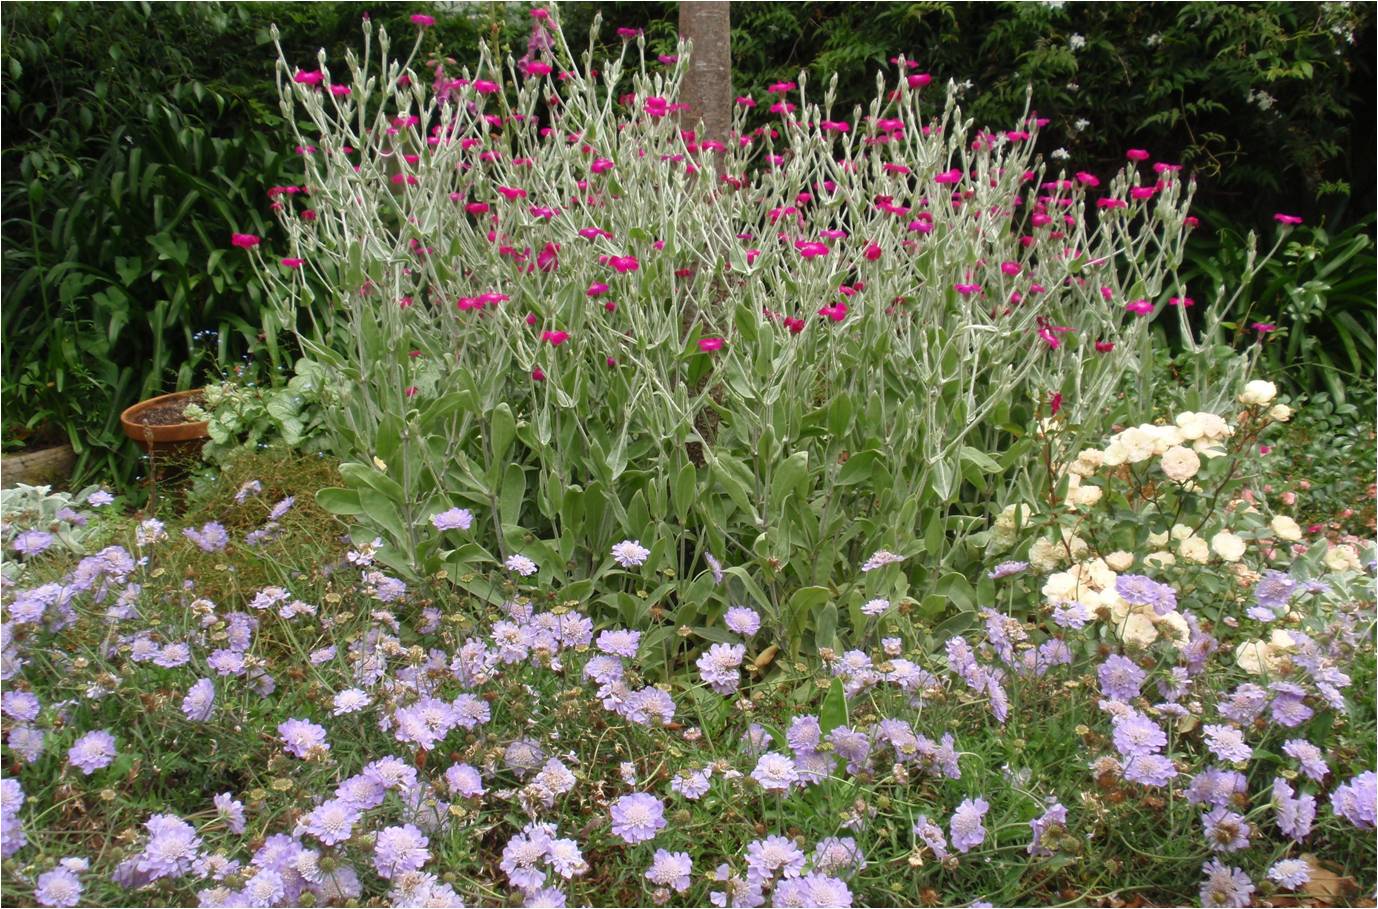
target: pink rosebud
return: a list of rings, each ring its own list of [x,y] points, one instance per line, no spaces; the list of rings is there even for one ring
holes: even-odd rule
[[[756,107],[756,102],[751,96],[741,96],[736,98],[736,104],[743,107],[750,108]]]
[[[1259,453],[1264,456],[1268,455],[1272,451],[1271,446],[1264,444],[1259,444]]]
[[[980,293],[982,289],[980,284],[970,283],[955,283],[953,286],[958,293],[964,296],[968,296]]]
[[[351,89],[348,85],[332,84],[330,87],[330,92],[336,96],[346,96],[352,94]]]
[[[639,270],[639,260],[634,256],[611,256],[607,258],[607,264],[620,274],[623,274]]]
[[[724,339],[716,337],[702,338],[698,340],[698,346],[701,352],[711,352],[719,350],[723,347],[725,343]]]
[[[845,319],[848,309],[845,303],[840,301],[832,305],[823,307],[818,310],[818,314],[825,316],[833,322],[840,322]]]
[[[616,359],[610,356],[606,357],[606,365],[609,367],[615,367],[617,363]]]
[[[1049,403],[1051,414],[1055,416],[1061,409],[1063,401],[1063,396],[1059,391],[1051,394]]]
[[[304,258],[288,257],[280,260],[280,264],[285,267],[293,269],[300,269],[304,263]]]
[[[592,161],[591,170],[594,174],[600,174],[613,169],[614,163],[611,159],[600,157]]]
[[[480,94],[496,94],[500,89],[499,83],[489,80],[475,80],[472,84],[473,89]]]
[[[624,27],[620,27],[616,29],[616,34],[623,39],[630,39],[635,38],[641,35],[641,29],[637,29]]]
[[[604,303],[604,309],[608,312],[612,312],[616,310],[617,304],[613,301],[609,300]]]
[[[941,172],[934,176],[934,182],[941,184],[955,184],[961,181],[963,174],[960,168],[954,168]]]
[[[541,336],[541,340],[547,342],[553,346],[557,347],[564,343],[569,337],[569,333],[562,331],[544,331]]]
[[[231,238],[232,246],[244,249],[250,249],[259,245],[260,239],[257,235],[244,233],[233,233]]]
[[[421,14],[412,14],[409,18],[412,23],[423,28],[425,27],[434,26],[436,22],[435,18],[429,15]]]
[[[522,65],[523,72],[530,77],[538,77],[548,75],[552,72],[552,68],[550,64],[543,61],[528,61]]]
[[[1270,323],[1256,322],[1251,324],[1251,328],[1261,335],[1270,333],[1276,330],[1276,325]]]

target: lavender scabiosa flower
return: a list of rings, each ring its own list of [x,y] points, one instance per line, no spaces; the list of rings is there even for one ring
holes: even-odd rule
[[[984,842],[987,832],[981,823],[990,805],[982,798],[973,799],[967,798],[955,810],[950,820],[950,835],[952,847],[962,854]]]
[[[289,719],[278,725],[277,730],[284,743],[285,750],[290,754],[304,760],[330,750],[330,746],[326,739],[326,730],[321,726],[304,719]]]
[[[1283,834],[1296,841],[1301,841],[1309,836],[1316,812],[1316,801],[1314,796],[1307,794],[1297,795],[1289,783],[1279,776],[1273,780],[1272,795],[1277,827]]]
[[[756,634],[761,625],[761,617],[757,612],[747,607],[736,606],[727,610],[724,619],[725,624],[728,629],[745,637],[750,637]]]
[[[205,524],[198,530],[191,528],[184,528],[183,535],[193,542],[202,550],[209,553],[222,551],[228,544],[229,536],[224,526],[217,522],[212,521]]]
[[[860,569],[864,574],[891,564],[895,564],[904,560],[904,557],[896,554],[887,550],[882,549],[874,552],[863,564]]]
[[[381,878],[390,879],[396,875],[410,871],[417,871],[429,861],[428,838],[413,824],[391,826],[380,830],[375,841],[373,863]]]
[[[83,888],[77,874],[65,867],[57,867],[38,876],[33,899],[40,905],[47,907],[66,907],[79,905]]]
[[[477,769],[466,763],[457,763],[447,769],[445,773],[445,780],[452,794],[468,798],[481,797],[485,792],[480,773]]]
[[[990,571],[987,573],[987,577],[992,580],[998,580],[1020,574],[1028,569],[1030,563],[1023,561],[1006,561],[998,564]]]
[[[1304,885],[1310,881],[1310,867],[1307,862],[1300,859],[1283,859],[1273,864],[1267,871],[1267,877],[1276,883],[1280,888],[1294,890]]]
[[[689,888],[692,870],[692,862],[687,852],[670,852],[664,849],[656,849],[651,867],[645,873],[646,879],[659,886],[669,887],[677,892],[682,893]]]
[[[28,842],[18,815],[25,799],[25,794],[20,783],[11,776],[0,780],[0,857],[8,858],[25,846]]]
[[[1230,762],[1246,762],[1253,756],[1252,748],[1245,743],[1242,732],[1234,727],[1217,724],[1206,724],[1203,729],[1207,745],[1210,751],[1223,761]]]
[[[232,793],[226,792],[215,795],[213,801],[218,817],[225,822],[227,829],[232,833],[238,835],[244,832],[246,825],[243,804],[234,798]]]
[[[807,858],[791,839],[775,834],[748,844],[746,852],[746,863],[748,867],[748,878],[759,884],[773,880],[776,874],[780,873],[787,877],[793,877],[802,873]]]
[[[1286,728],[1295,728],[1303,724],[1314,715],[1314,711],[1304,703],[1305,689],[1292,683],[1276,682],[1269,687],[1275,695],[1269,707],[1270,716],[1277,724]]]
[[[1373,829],[1377,820],[1375,816],[1378,812],[1378,775],[1373,771],[1367,771],[1356,776],[1336,788],[1331,794],[1331,807],[1336,815],[1344,818],[1359,829]]]
[[[181,710],[187,718],[195,722],[204,722],[209,719],[214,709],[215,693],[214,683],[209,678],[202,678],[193,684],[188,691],[181,704]]]
[[[671,790],[687,800],[696,801],[704,795],[709,790],[712,771],[712,767],[706,767],[701,769],[685,771],[675,775],[671,782]]]
[[[596,643],[597,648],[605,654],[633,659],[637,656],[641,633],[637,631],[624,629],[613,629],[599,634]]]
[[[1102,691],[1106,696],[1126,703],[1139,696],[1146,674],[1137,664],[1122,655],[1113,654],[1102,663],[1098,670],[1098,677]]]
[[[334,798],[323,802],[302,818],[297,827],[296,836],[304,833],[314,837],[326,846],[332,846],[348,840],[352,834],[354,825],[363,817],[356,806],[338,798]]]
[[[1063,603],[1057,604],[1052,611],[1051,617],[1054,623],[1060,627],[1072,630],[1081,630],[1093,617],[1091,610],[1085,605],[1077,601]]]
[[[87,499],[87,503],[92,506],[105,506],[113,503],[114,499],[113,495],[105,489],[100,489],[90,494]]]
[[[1117,577],[1115,583],[1116,592],[1128,603],[1133,606],[1150,606],[1156,614],[1162,616],[1174,611],[1177,605],[1175,593],[1171,587],[1157,582],[1145,576],[1125,574]]]
[[[884,598],[876,598],[868,601],[860,607],[861,612],[868,617],[877,617],[883,615],[890,607],[890,601]]]
[[[39,760],[45,750],[46,736],[43,730],[26,724],[18,724],[11,727],[7,740],[8,747],[14,752],[26,763],[32,764]]]
[[[510,556],[505,560],[504,564],[507,569],[523,577],[528,577],[535,574],[538,570],[538,567],[534,561],[523,555],[515,554]]]
[[[1167,738],[1161,727],[1141,712],[1132,709],[1122,715],[1116,716],[1113,722],[1112,741],[1122,756],[1129,757],[1156,753],[1166,745]]]
[[[1030,827],[1032,831],[1032,839],[1026,850],[1029,855],[1040,856],[1051,856],[1054,852],[1043,844],[1043,838],[1049,830],[1058,828],[1065,829],[1067,824],[1067,809],[1059,802],[1055,801],[1049,805],[1041,816],[1030,821]]]
[[[930,821],[926,815],[919,815],[913,828],[913,834],[921,839],[939,861],[947,857],[947,843],[942,828]]]
[[[145,824],[149,837],[147,844],[135,860],[134,870],[143,873],[148,881],[185,876],[192,871],[202,841],[192,826],[175,815],[153,815]]]
[[[442,532],[455,529],[467,531],[471,528],[473,521],[473,514],[466,509],[455,507],[432,516],[431,522],[436,529]]]
[[[1204,865],[1202,870],[1206,877],[1201,886],[1200,893],[1202,905],[1206,907],[1243,907],[1248,905],[1255,888],[1251,879],[1240,868],[1224,865],[1217,859],[1213,859]]]
[[[1293,739],[1286,742],[1283,747],[1283,752],[1300,763],[1302,772],[1313,780],[1319,782],[1323,781],[1329,772],[1329,768],[1324,759],[1323,754],[1318,747],[1304,739]]]
[[[360,688],[349,688],[335,694],[332,701],[333,706],[332,715],[339,716],[354,713],[367,707],[371,702],[370,696]]]
[[[622,567],[630,569],[641,566],[649,557],[650,551],[641,545],[639,541],[633,540],[625,540],[612,546],[611,555],[613,560]]]
[[[1223,807],[1216,807],[1202,815],[1202,819],[1207,846],[1216,852],[1232,852],[1247,848],[1249,844],[1249,824],[1244,817]]]
[[[633,793],[621,797],[612,803],[610,811],[612,822],[612,833],[628,844],[635,844],[653,839],[658,831],[666,826],[663,803],[656,797],[646,793]]]
[[[818,841],[814,851],[812,866],[813,870],[824,874],[853,873],[864,869],[868,866],[863,853],[853,837],[826,837]]]
[[[12,548],[18,553],[28,558],[38,555],[50,548],[57,538],[53,534],[45,531],[31,529],[19,533],[12,542]]]
[[[1219,713],[1227,719],[1242,726],[1249,724],[1264,711],[1269,699],[1267,691],[1258,685],[1251,683],[1245,683],[1236,687],[1225,701],[1221,702],[1218,706]]]
[[[710,553],[705,553],[704,558],[710,569],[716,585],[721,585],[725,577],[722,565],[717,558]]]
[[[793,761],[786,755],[774,751],[760,757],[751,777],[755,780],[767,791],[786,791],[798,783],[798,774]]]
[[[115,737],[105,730],[97,730],[86,734],[79,738],[68,751],[68,759],[70,764],[80,770],[84,775],[89,776],[98,770],[111,765],[117,753]]]
[[[1177,776],[1177,771],[1172,761],[1164,755],[1154,753],[1126,756],[1122,770],[1122,774],[1126,780],[1150,787],[1158,787],[1165,786]]]
[[[739,668],[745,656],[745,645],[718,643],[713,645],[697,659],[696,664],[704,681],[716,692],[723,695],[730,694],[737,689],[740,678]]]

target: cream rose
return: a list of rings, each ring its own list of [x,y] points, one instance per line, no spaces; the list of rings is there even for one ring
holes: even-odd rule
[[[1238,562],[1243,556],[1246,549],[1246,543],[1242,538],[1228,531],[1221,531],[1212,538],[1210,544],[1211,550],[1224,561],[1231,562]]]
[[[1266,405],[1276,397],[1277,391],[1276,387],[1273,383],[1262,380],[1254,380],[1247,383],[1243,391],[1239,397],[1239,401],[1247,405]]]
[[[1179,446],[1173,446],[1163,453],[1160,459],[1160,466],[1166,476],[1171,480],[1181,483],[1193,478],[1200,471],[1201,463],[1199,456],[1190,449]]]
[[[1276,422],[1285,422],[1289,420],[1293,410],[1288,406],[1284,404],[1275,404],[1269,411],[1269,418]]]
[[[1105,556],[1105,561],[1108,567],[1114,571],[1119,572],[1124,572],[1129,570],[1133,566],[1134,560],[1133,554],[1126,551],[1121,550],[1110,553]]]
[[[1282,540],[1292,542],[1300,541],[1302,537],[1302,532],[1298,523],[1290,517],[1283,515],[1276,515],[1270,523],[1270,527],[1275,535]]]
[[[1210,551],[1209,546],[1205,540],[1198,536],[1193,536],[1180,541],[1178,548],[1179,554],[1189,562],[1203,564],[1209,561]]]
[[[1357,550],[1351,545],[1347,544],[1330,545],[1323,559],[1325,565],[1333,571],[1357,571],[1362,568]]]

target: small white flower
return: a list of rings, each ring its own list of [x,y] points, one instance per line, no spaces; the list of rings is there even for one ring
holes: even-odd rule
[[[524,555],[514,554],[506,559],[504,564],[507,569],[516,573],[524,577],[528,577],[534,574],[538,571],[538,567],[534,561]]]
[[[611,554],[614,560],[624,568],[637,567],[645,563],[651,552],[641,545],[639,541],[625,540],[612,547]]]
[[[1073,51],[1077,51],[1085,47],[1086,43],[1085,37],[1078,33],[1074,33],[1069,38],[1069,46]]]

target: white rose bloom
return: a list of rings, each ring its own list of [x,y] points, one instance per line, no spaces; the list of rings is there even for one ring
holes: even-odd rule
[[[1349,544],[1330,545],[1323,558],[1324,564],[1333,571],[1357,571],[1362,568],[1357,550]]]
[[[1164,532],[1162,533],[1150,533],[1147,539],[1147,545],[1154,547],[1161,547],[1167,544],[1169,537],[1168,533]]]
[[[1226,420],[1218,415],[1209,413],[1201,413],[1196,415],[1205,428],[1205,438],[1221,440],[1233,435],[1233,429]]]
[[[1150,553],[1144,557],[1143,561],[1145,565],[1154,565],[1163,567],[1167,567],[1175,564],[1176,560],[1172,553],[1164,550]]]
[[[1210,551],[1209,546],[1205,540],[1197,535],[1181,541],[1178,547],[1178,551],[1183,558],[1190,562],[1203,564],[1209,561]]]
[[[1170,531],[1171,540],[1178,541],[1184,540],[1196,534],[1195,531],[1188,525],[1179,523],[1173,525]]]
[[[1251,675],[1261,674],[1266,668],[1268,654],[1268,645],[1264,642],[1260,640],[1241,643],[1235,650],[1235,659],[1240,668]]]
[[[1298,523],[1290,517],[1283,515],[1276,515],[1270,523],[1270,527],[1275,535],[1283,541],[1295,542],[1302,540],[1302,531]]]
[[[1102,454],[1102,461],[1103,465],[1113,467],[1122,465],[1128,459],[1128,452],[1124,444],[1118,438],[1114,438],[1107,446]]]
[[[1193,478],[1200,471],[1201,461],[1197,454],[1190,449],[1179,446],[1173,446],[1163,453],[1160,460],[1160,466],[1166,476],[1171,480],[1181,483]]]
[[[1184,440],[1178,428],[1169,424],[1165,426],[1145,426],[1144,429],[1154,438],[1154,452],[1155,456],[1161,456],[1171,448],[1179,445]]]
[[[1296,647],[1296,641],[1285,629],[1274,629],[1271,634],[1269,642],[1269,647],[1280,654],[1293,651]]]
[[[1210,545],[1213,552],[1223,560],[1229,562],[1238,562],[1243,556],[1246,549],[1246,543],[1242,538],[1228,531],[1222,531],[1212,537]]]
[[[1276,404],[1269,410],[1269,418],[1276,422],[1287,422],[1292,414],[1292,410],[1288,405],[1282,404]]]
[[[1103,492],[1101,487],[1093,485],[1079,487],[1070,491],[1069,500],[1074,506],[1090,506],[1095,504],[1101,499]]]
[[[1073,572],[1067,571],[1051,573],[1047,578],[1041,590],[1045,599],[1051,603],[1058,603],[1076,600],[1079,585],[1077,576]]]
[[[1069,468],[1070,472],[1083,477],[1091,477],[1104,462],[1104,452],[1098,449],[1083,449],[1076,457]]]
[[[1108,565],[1106,560],[1098,558],[1083,564],[1088,584],[1098,590],[1105,590],[1113,588],[1118,576],[1116,572]]]
[[[1145,648],[1149,647],[1158,638],[1158,631],[1152,620],[1139,611],[1128,616],[1121,627],[1121,636],[1125,643],[1134,646]]]
[[[1239,397],[1239,401],[1247,405],[1266,405],[1276,397],[1277,391],[1276,387],[1273,383],[1262,380],[1254,380],[1247,383],[1243,391]]]
[[[1157,629],[1179,649],[1185,649],[1190,639],[1190,628],[1184,617],[1180,613],[1173,611],[1164,616],[1158,617],[1157,624]]]
[[[1105,557],[1105,561],[1109,568],[1117,572],[1124,572],[1129,570],[1133,566],[1134,558],[1133,554],[1126,551],[1120,550],[1110,553]]]
[[[1028,559],[1034,569],[1040,572],[1050,572],[1056,569],[1066,551],[1052,541],[1041,537],[1031,545],[1028,554]]]
[[[1120,434],[1119,440],[1125,450],[1125,459],[1130,463],[1140,463],[1152,457],[1155,452],[1155,438],[1151,433],[1145,432],[1140,426],[1126,430]]]
[[[1194,441],[1206,435],[1206,425],[1201,415],[1193,412],[1183,412],[1175,417],[1175,422],[1184,440]]]

